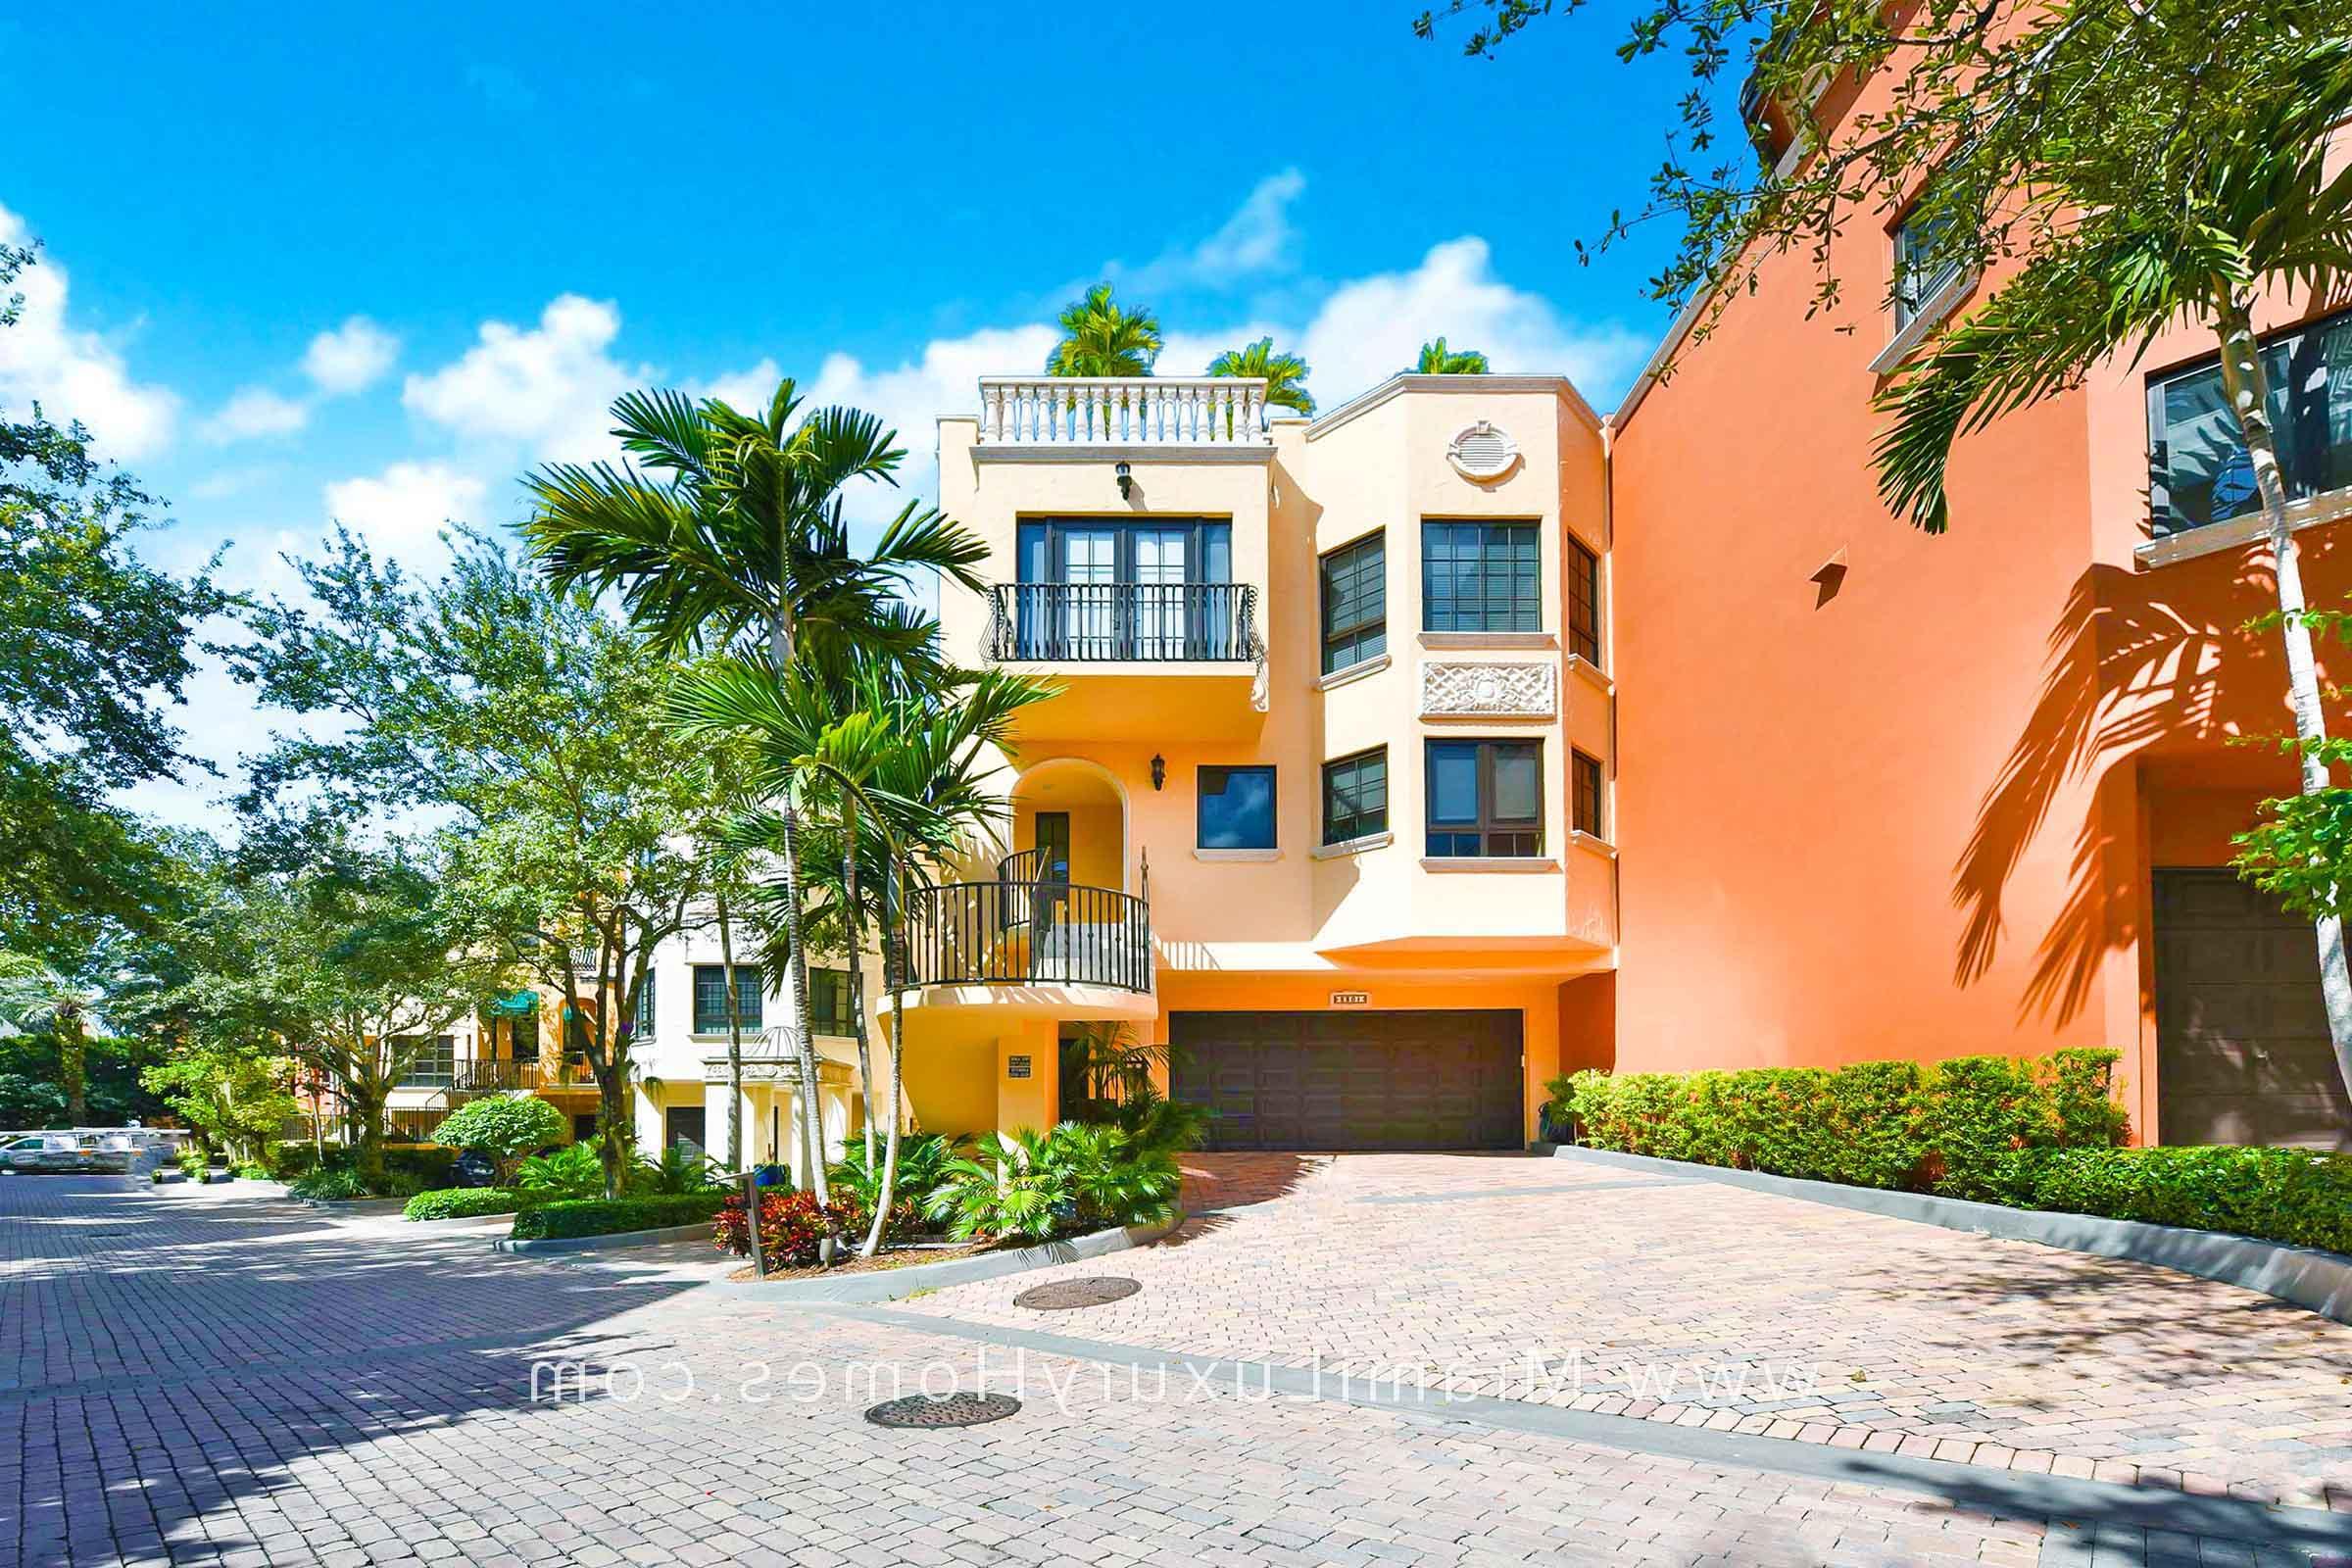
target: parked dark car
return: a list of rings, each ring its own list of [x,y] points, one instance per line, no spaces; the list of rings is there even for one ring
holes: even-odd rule
[[[495,1161],[487,1154],[475,1150],[466,1150],[459,1152],[452,1162],[452,1177],[457,1186],[463,1188],[486,1188],[496,1185],[497,1170]]]

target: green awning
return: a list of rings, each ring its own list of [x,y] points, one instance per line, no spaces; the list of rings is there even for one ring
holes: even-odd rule
[[[537,1014],[541,1007],[541,999],[535,991],[524,990],[494,1002],[484,1009],[486,1016],[528,1016]]]

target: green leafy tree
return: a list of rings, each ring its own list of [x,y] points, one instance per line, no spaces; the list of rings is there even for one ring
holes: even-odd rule
[[[635,1017],[658,944],[700,923],[712,893],[725,891],[729,865],[703,848],[716,836],[714,778],[730,765],[722,747],[685,747],[661,719],[678,661],[650,652],[580,590],[552,590],[486,537],[464,533],[448,573],[419,585],[341,531],[323,561],[296,563],[317,608],[274,602],[252,612],[255,640],[234,653],[232,666],[270,707],[344,720],[332,734],[284,739],[251,765],[250,806],[287,797],[322,800],[350,820],[432,813],[441,898],[457,930],[505,975],[524,975],[562,997],[565,1049],[585,1056],[600,1094],[600,1148],[611,1192],[620,1191],[632,1154]]]
[[[170,1111],[194,1132],[205,1149],[220,1152],[236,1164],[269,1167],[274,1162],[275,1144],[285,1124],[300,1113],[300,1103],[289,1089],[299,1067],[294,1059],[254,1045],[197,1044],[145,1070],[146,1087],[162,1096]]]
[[[492,1095],[466,1102],[446,1117],[434,1133],[437,1143],[477,1152],[494,1161],[498,1186],[512,1185],[517,1162],[539,1150],[565,1142],[569,1130],[566,1116],[549,1102],[530,1096]]]
[[[1298,355],[1274,352],[1271,337],[1263,337],[1253,342],[1219,355],[1207,368],[1209,376],[1264,379],[1267,384],[1265,397],[1269,406],[1284,407],[1311,417],[1316,406],[1304,383],[1311,368]]]
[[[1099,282],[1060,312],[1057,320],[1063,334],[1048,358],[1046,372],[1056,377],[1138,377],[1151,375],[1163,343],[1157,315],[1148,308],[1129,309],[1116,303],[1110,282]]]
[[[781,688],[802,666],[841,675],[862,660],[878,661],[918,684],[939,674],[936,622],[907,594],[918,578],[939,572],[977,592],[987,544],[933,509],[912,501],[886,525],[870,554],[851,546],[843,491],[858,480],[892,480],[905,453],[874,416],[847,408],[823,408],[803,418],[796,384],[786,377],[761,415],[747,415],[714,398],[696,402],[672,391],[630,394],[612,410],[628,465],[545,467],[526,481],[538,505],[524,531],[550,579],[562,588],[617,593],[633,624],[661,650],[705,649],[764,658],[764,681]],[[817,1081],[804,935],[799,808],[788,795],[775,808],[778,919],[796,1007],[797,1064],[804,1085]],[[798,1135],[819,1200],[829,1198],[814,1095],[803,1094]]]
[[[1909,208],[1908,229],[1935,236],[1932,254],[1885,280],[1890,306],[1923,270],[1991,273],[1991,292],[1895,373],[1878,399],[1889,420],[1875,451],[1882,494],[1892,509],[1932,533],[1954,521],[1944,479],[1954,442],[2118,361],[2133,362],[2164,332],[2187,322],[2210,330],[2267,524],[2304,796],[2325,797],[2336,753],[2326,732],[2301,575],[2272,426],[2274,395],[2252,323],[2257,301],[2275,293],[2319,303],[2336,296],[2352,269],[2352,170],[2329,167],[2330,138],[2352,110],[2352,33],[2333,0],[2062,0],[2041,9],[1935,0],[1891,10],[1868,0],[1755,6],[1744,0],[1662,0],[1638,14],[1621,54],[1630,58],[1680,45],[1699,80],[1682,105],[1689,135],[1653,179],[1646,208],[1611,218],[1603,246],[1648,217],[1681,220],[1680,249],[1653,285],[1671,303],[1706,294],[1693,339],[1763,283],[1763,270],[1793,249],[1811,257],[1816,310],[1839,301],[1837,239],[1851,222]],[[2315,919],[2323,990],[2338,1070],[2352,1091],[2352,967],[2346,963],[2340,897],[2297,897]],[[1489,54],[1550,10],[1539,0],[1491,0],[1465,47]],[[1712,117],[1723,73],[1744,73],[1752,134],[1717,148]],[[1870,111],[1817,115],[1811,106],[1867,80]],[[2257,875],[2294,882],[2277,834],[2258,844]],[[2315,805],[2282,815],[2312,827],[2328,808]],[[1424,14],[1418,28],[1434,34],[1444,17]]]
[[[157,506],[128,476],[99,462],[81,425],[57,426],[37,407],[0,411],[0,948],[66,963],[108,929],[152,923],[169,877],[168,859],[152,833],[111,801],[112,791],[194,766],[166,711],[181,701],[195,626],[227,603],[206,570],[182,581],[142,563],[134,546]],[[0,245],[0,334],[14,325],[22,297],[9,287],[35,259],[31,248]]]

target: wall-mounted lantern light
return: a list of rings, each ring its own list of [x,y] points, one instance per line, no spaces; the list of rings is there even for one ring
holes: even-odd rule
[[[1155,753],[1150,763],[1151,782],[1156,793],[1164,787],[1165,771],[1165,760],[1163,757]]]
[[[1130,465],[1125,462],[1120,462],[1115,465],[1114,471],[1119,492],[1122,500],[1131,499],[1133,481]]]

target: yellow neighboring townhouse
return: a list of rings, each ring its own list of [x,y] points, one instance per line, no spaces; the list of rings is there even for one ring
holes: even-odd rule
[[[1121,1021],[1173,1051],[1172,1094],[1215,1109],[1211,1146],[1226,1149],[1517,1149],[1535,1134],[1543,1081],[1560,1069],[1560,1035],[1616,961],[1616,885],[1609,822],[1614,726],[1607,656],[1607,524],[1600,422],[1561,377],[1400,375],[1311,420],[1265,413],[1263,382],[1241,379],[985,377],[972,414],[940,420],[941,506],[991,544],[985,595],[946,588],[941,617],[951,659],[1046,676],[1059,695],[1026,710],[1006,780],[1010,840],[957,885],[926,891],[910,907],[907,1100],[921,1126],[950,1132],[1051,1124],[1080,1088],[1061,1071],[1064,1041],[1087,1022]]]

